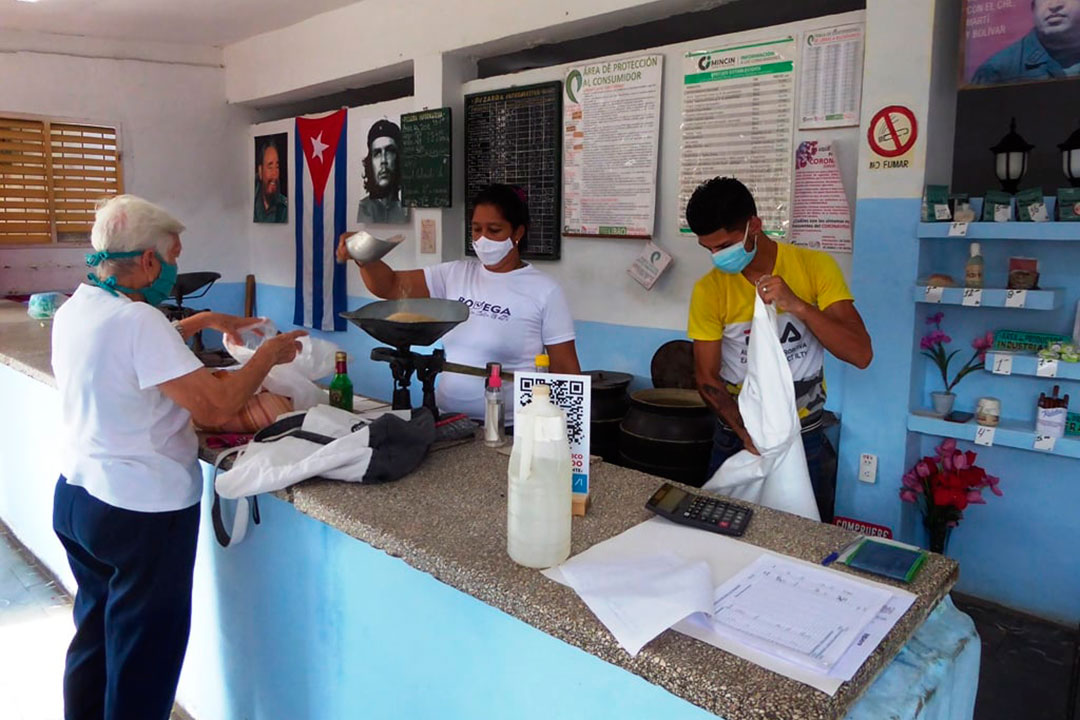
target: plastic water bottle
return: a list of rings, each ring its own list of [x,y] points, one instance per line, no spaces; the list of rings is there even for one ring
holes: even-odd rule
[[[567,434],[565,413],[550,402],[550,388],[543,384],[534,384],[532,390],[532,402],[516,414],[514,438],[508,473],[508,510],[507,539],[508,553],[515,562],[528,567],[545,568],[559,564],[569,556],[571,541],[572,489],[571,457]]]

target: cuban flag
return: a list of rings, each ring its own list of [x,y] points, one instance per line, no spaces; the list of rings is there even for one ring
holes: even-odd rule
[[[346,229],[346,147],[346,109],[316,118],[297,117],[295,131],[295,188],[299,189],[294,201],[295,214],[296,266],[294,324],[327,331],[345,331],[347,322],[338,314],[346,309],[346,265],[335,262],[337,239]]]

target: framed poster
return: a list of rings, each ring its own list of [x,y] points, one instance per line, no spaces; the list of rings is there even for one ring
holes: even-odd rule
[[[255,164],[253,222],[260,223],[288,223],[288,170],[287,133],[279,133],[254,137],[254,154]]]
[[[652,238],[654,222],[663,62],[663,55],[645,55],[570,67],[565,77],[563,161],[563,234],[569,236]]]
[[[1070,0],[965,0],[963,16],[962,56],[960,85],[968,88],[1010,84],[1062,80],[1080,77],[1080,3]]]

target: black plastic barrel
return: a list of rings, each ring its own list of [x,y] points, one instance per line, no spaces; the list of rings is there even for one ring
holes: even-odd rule
[[[585,373],[591,376],[591,411],[590,426],[591,442],[590,453],[603,458],[605,462],[617,463],[619,454],[619,431],[620,425],[629,408],[630,402],[627,389],[634,376],[626,373],[598,370]]]
[[[715,416],[705,404],[696,390],[668,388],[638,390],[630,395],[630,407],[620,426],[619,449],[619,464],[654,475],[699,487],[705,483],[715,425]]]

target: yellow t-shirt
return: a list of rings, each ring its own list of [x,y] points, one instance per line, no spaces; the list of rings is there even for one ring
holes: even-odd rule
[[[722,342],[722,359],[720,375],[731,393],[737,395],[746,374],[747,350],[754,305],[755,287],[741,274],[730,274],[714,269],[696,283],[690,303],[688,335],[693,340]],[[781,277],[799,298],[823,311],[835,302],[853,299],[837,263],[823,252],[777,242],[777,256],[772,274]],[[825,387],[823,371],[824,348],[801,320],[787,313],[779,313],[780,340],[788,360],[795,386],[798,410],[805,427],[819,420],[825,401]]]

